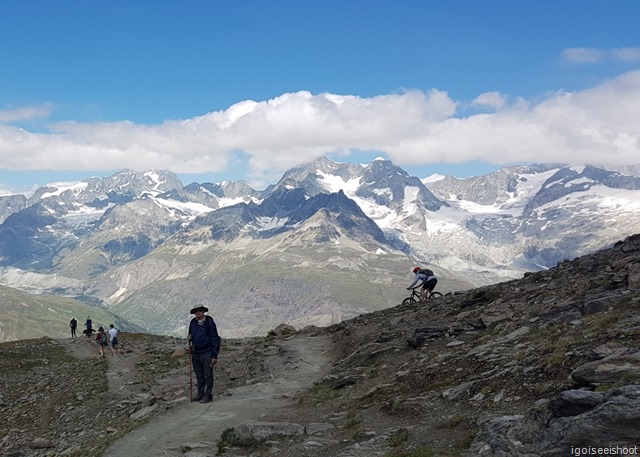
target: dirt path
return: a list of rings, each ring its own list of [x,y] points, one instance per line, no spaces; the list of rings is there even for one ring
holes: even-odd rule
[[[62,345],[76,358],[81,359],[99,358],[99,346],[95,341],[95,335],[90,338],[83,335],[75,338],[65,338],[56,340]]]
[[[104,455],[108,457],[181,456],[187,448],[215,454],[217,450],[216,441],[224,430],[252,419],[257,419],[269,411],[287,405],[294,394],[308,387],[328,373],[330,365],[330,339],[325,336],[308,336],[274,342],[286,350],[290,361],[283,366],[276,360],[279,356],[274,353],[274,367],[280,367],[271,373],[273,377],[267,382],[262,382],[229,390],[209,404],[187,403],[172,409],[143,426],[125,436],[111,446]]]
[[[114,356],[107,345],[104,349],[104,357],[109,361],[109,368],[107,374],[110,393],[126,395],[127,391],[123,391],[126,387],[126,383],[130,381],[132,373],[139,358],[137,354],[132,352],[125,356],[122,351],[118,351],[118,355]],[[58,340],[67,348],[69,352],[79,359],[94,359],[98,360],[101,358],[99,345],[95,342],[95,336],[90,338],[83,336],[75,339],[71,338]]]

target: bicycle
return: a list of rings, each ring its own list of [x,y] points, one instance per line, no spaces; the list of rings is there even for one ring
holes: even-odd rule
[[[420,292],[416,289],[420,289],[418,288],[411,289],[412,292],[410,297],[405,298],[402,302],[403,305],[412,304],[419,302],[421,302],[421,297]],[[442,293],[435,291],[427,291],[426,299],[435,299],[440,298],[444,295]]]

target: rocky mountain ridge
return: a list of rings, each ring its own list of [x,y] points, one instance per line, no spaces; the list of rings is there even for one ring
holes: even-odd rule
[[[640,178],[587,166],[543,165],[509,167],[482,177],[459,180],[450,177],[427,185],[384,159],[365,165],[333,162],[323,158],[285,173],[279,183],[257,192],[241,181],[183,185],[173,173],[164,171],[135,172],[123,171],[106,178],[90,178],[80,183],[48,186],[37,191],[22,208],[16,198],[0,197],[0,209],[15,208],[0,225],[0,275],[4,285],[31,291],[74,297],[106,308],[135,324],[163,334],[181,334],[185,319],[181,304],[205,301],[220,317],[224,329],[240,329],[235,336],[258,335],[278,324],[288,311],[277,304],[297,302],[289,323],[327,325],[365,312],[392,306],[400,301],[411,265],[429,263],[438,274],[440,290],[447,292],[503,281],[608,246],[640,225]],[[268,297],[266,304],[250,297]]]
[[[605,250],[560,263],[546,271],[527,273],[523,278],[449,295],[431,302],[397,306],[365,314],[325,328],[309,327],[298,330],[282,324],[264,338],[224,339],[217,375],[216,400],[203,410],[193,410],[202,405],[188,405],[186,340],[123,332],[121,355],[103,360],[97,357],[97,348],[87,341],[26,340],[1,344],[0,368],[0,453],[15,456],[98,455],[116,456],[115,449],[135,429],[147,440],[150,455],[181,456],[260,456],[359,457],[378,455],[388,457],[462,456],[553,456],[576,455],[576,449],[624,449],[632,455],[640,440],[640,235],[634,235]],[[277,406],[237,424],[229,412],[240,393],[254,392],[277,401]],[[169,433],[159,425],[166,414],[191,424],[190,414],[215,418],[228,428],[211,436],[194,426],[179,427]],[[301,356],[301,348],[322,344],[329,371],[308,371],[310,356]],[[306,381],[285,395],[275,387],[285,379],[292,381],[303,372]],[[89,376],[86,367],[92,356],[96,360]]]

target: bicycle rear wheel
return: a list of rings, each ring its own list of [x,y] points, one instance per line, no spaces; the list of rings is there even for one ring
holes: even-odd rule
[[[429,296],[429,298],[440,298],[444,295],[442,293],[438,292],[432,292]]]

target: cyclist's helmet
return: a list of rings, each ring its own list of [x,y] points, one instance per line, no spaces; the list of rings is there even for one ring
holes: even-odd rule
[[[416,266],[413,270],[412,269],[413,273],[418,273],[416,272],[420,271],[421,268]]]

